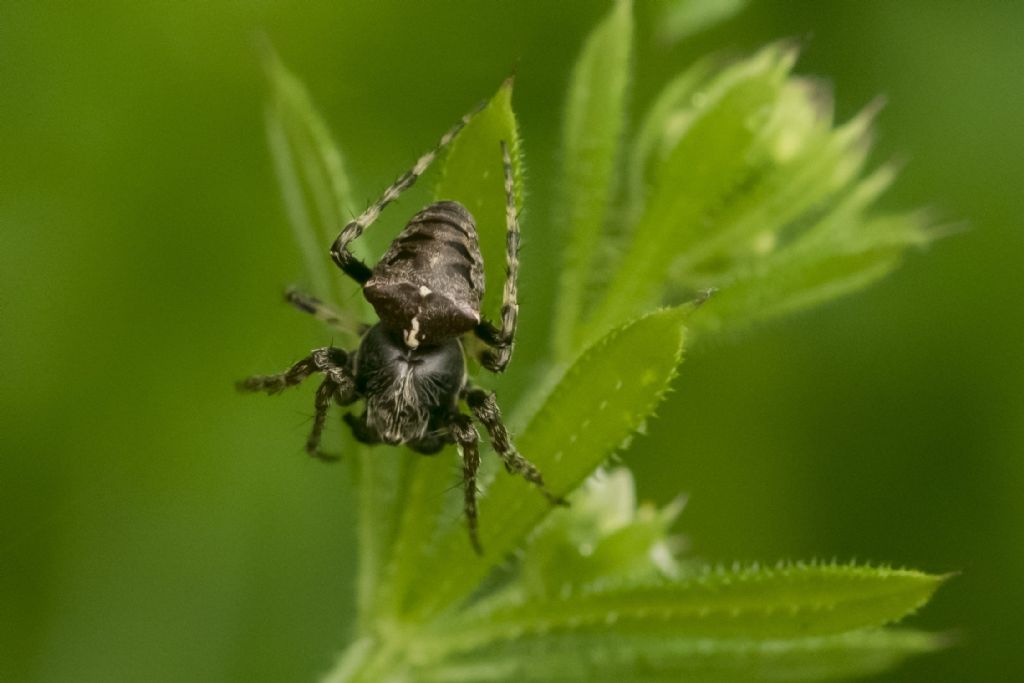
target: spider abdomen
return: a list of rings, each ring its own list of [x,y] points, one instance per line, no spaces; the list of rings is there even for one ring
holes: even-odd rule
[[[480,324],[480,306],[484,290],[484,270],[474,220],[466,208],[455,201],[442,201],[430,205],[414,216],[373,269],[371,278],[364,284],[364,294],[376,311],[382,323],[392,331],[401,334],[406,345],[412,349],[460,336]]]

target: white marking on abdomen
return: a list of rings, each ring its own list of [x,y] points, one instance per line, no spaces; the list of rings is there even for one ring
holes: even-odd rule
[[[417,336],[419,332],[419,324],[418,317],[414,316],[411,321],[411,328],[404,333],[404,341],[407,346],[412,349],[416,349],[419,345],[419,340]]]

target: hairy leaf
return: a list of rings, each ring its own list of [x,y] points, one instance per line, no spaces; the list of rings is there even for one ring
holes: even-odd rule
[[[841,679],[868,675],[889,669],[907,657],[936,650],[947,642],[944,637],[915,631],[857,631],[833,636],[783,640],[760,640],[621,636],[613,632],[574,635],[542,635],[501,643],[450,658],[418,671],[415,680],[434,683],[496,683],[505,681],[615,683],[674,683],[685,680],[707,683],[746,683],[752,681],[796,682]]]
[[[560,358],[570,361],[576,348],[575,332],[587,285],[606,219],[612,191],[615,163],[618,158],[624,121],[626,92],[630,71],[632,35],[632,13],[630,0],[617,0],[609,14],[589,35],[573,70],[566,102],[563,128],[564,160],[562,198],[564,205],[565,245],[555,319],[555,349]]]
[[[349,298],[339,296],[338,277],[328,255],[328,248],[344,226],[344,217],[354,209],[350,184],[341,152],[301,81],[285,67],[273,51],[266,48],[264,66],[270,89],[270,99],[266,111],[267,134],[270,148],[291,224],[305,262],[307,272],[316,295],[335,304]]]
[[[623,635],[671,635],[681,638],[780,639],[827,635],[883,625],[899,620],[924,605],[945,578],[912,571],[844,565],[798,565],[711,572],[677,581],[643,582],[604,582],[544,599],[530,596],[515,602],[500,601],[495,606],[485,601],[441,628],[446,647],[462,650],[534,635],[584,631],[613,632]]]
[[[712,60],[706,59],[700,61],[671,80],[662,90],[642,120],[630,146],[627,171],[629,184],[631,217],[634,221],[638,218],[645,202],[652,171],[663,163],[669,150],[665,149],[665,138],[681,127],[688,125],[688,119],[692,118],[691,107],[695,97],[699,99],[709,79],[714,73]]]
[[[353,464],[354,481],[357,485],[357,538],[359,547],[356,589],[359,628],[361,633],[368,633],[375,628],[374,622],[385,612],[389,595],[384,581],[397,534],[406,497],[411,459],[420,457],[410,453],[389,453],[385,455],[349,438],[353,446],[344,452]]]

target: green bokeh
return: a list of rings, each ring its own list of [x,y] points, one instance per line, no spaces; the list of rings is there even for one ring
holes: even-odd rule
[[[558,235],[530,233],[530,220],[555,198],[559,112],[573,55],[607,4],[542,2],[334,3],[50,3],[9,0],[0,9],[0,681],[304,681],[327,668],[352,628],[355,539],[347,469],[310,461],[300,453],[310,409],[308,390],[269,399],[235,395],[231,381],[250,372],[272,370],[330,338],[322,328],[279,303],[283,285],[302,282],[302,267],[286,226],[263,135],[258,37],[265,34],[308,85],[347,154],[358,197],[368,200],[473,103],[489,95],[513,69],[527,169],[522,338],[505,395],[522,389],[542,348]],[[664,502],[681,490],[692,496],[680,524],[702,559],[770,559],[819,556],[888,561],[934,571],[962,570],[914,624],[964,634],[957,649],[915,661],[882,681],[998,681],[1023,664],[1018,641],[1024,626],[1024,497],[1024,228],[1024,90],[1020,86],[1024,8],[1017,3],[856,2],[763,2],[683,47],[669,48],[651,41],[651,4],[642,4],[634,102],[647,103],[663,81],[699,54],[717,50],[747,51],[783,35],[804,38],[799,72],[830,77],[843,119],[882,92],[890,102],[880,122],[877,159],[905,156],[907,168],[888,200],[894,207],[927,204],[970,229],[911,257],[900,272],[863,294],[691,353],[672,394],[632,457],[642,495]],[[387,216],[381,230],[394,229],[427,195],[429,184]]]

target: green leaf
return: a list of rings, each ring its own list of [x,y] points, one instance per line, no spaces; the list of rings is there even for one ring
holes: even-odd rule
[[[674,78],[664,88],[649,108],[640,125],[629,148],[627,172],[630,196],[630,213],[632,220],[636,220],[643,209],[653,169],[662,165],[669,150],[665,149],[665,138],[672,132],[686,125],[692,103],[708,85],[708,80],[715,74],[712,60],[704,58]]]
[[[357,513],[358,567],[356,590],[359,630],[364,635],[373,631],[379,618],[386,612],[389,596],[385,576],[399,527],[407,494],[409,474],[413,460],[421,456],[406,452],[382,453],[348,439],[354,447],[345,451],[346,458],[353,463],[353,477],[357,487]]]
[[[270,90],[270,98],[266,110],[267,135],[275,169],[281,186],[290,222],[304,259],[307,272],[316,295],[335,306],[352,297],[341,297],[337,283],[343,279],[338,277],[328,255],[328,248],[344,226],[344,218],[354,207],[351,189],[342,154],[301,81],[284,66],[269,46],[264,52],[264,67]]]
[[[484,649],[453,656],[440,663],[428,665],[416,672],[415,680],[427,683],[495,683],[509,681],[526,681],[538,683],[567,683],[580,680],[589,683],[674,683],[685,680],[706,683],[746,683],[752,681],[796,682],[841,679],[869,675],[889,669],[910,656],[935,651],[948,643],[945,637],[915,631],[861,631],[826,637],[763,641],[623,636],[613,632],[564,635],[547,634],[493,644]]]
[[[593,339],[638,311],[657,303],[663,292],[665,278],[674,259],[707,233],[717,212],[728,206],[732,198],[741,194],[761,171],[763,142],[762,130],[780,96],[795,58],[795,50],[785,44],[767,47],[753,57],[726,70],[693,99],[691,106],[664,131],[660,143],[670,151],[652,173],[653,189],[646,208],[634,231],[631,245],[606,289],[607,295],[587,325],[586,339]]]
[[[750,0],[663,0],[664,7],[658,18],[658,36],[663,42],[672,43],[680,41],[729,18],[743,9]]]
[[[506,269],[506,203],[501,143],[506,142],[512,160],[517,206],[521,207],[522,183],[522,160],[517,124],[511,104],[513,82],[511,78],[506,80],[484,109],[477,113],[451,144],[435,194],[437,200],[449,199],[461,202],[475,218],[485,267],[486,283],[483,310],[491,319],[498,318]]]
[[[454,507],[454,503],[461,503],[462,495],[451,495],[454,489],[461,490],[461,473],[456,464],[460,457],[454,447],[447,447],[436,455],[429,458],[403,449],[405,479],[390,503],[391,514],[396,518],[395,529],[389,555],[381,566],[379,598],[376,617],[378,621],[392,618],[399,614],[404,592],[418,581],[417,568],[430,557],[442,533],[446,531],[452,519],[460,518],[461,508]]]
[[[844,565],[800,565],[727,571],[711,571],[678,581],[642,582],[601,582],[580,590],[568,590],[543,600],[531,595],[516,602],[500,601],[494,606],[487,600],[441,627],[443,645],[453,650],[467,650],[534,635],[584,631],[613,632],[622,635],[662,635],[680,638],[752,639],[783,639],[821,636],[885,625],[903,618],[925,604],[945,578],[912,571]]]
[[[663,396],[681,358],[684,334],[681,324],[691,308],[681,307],[652,313],[610,333],[582,355],[562,379],[516,442],[521,453],[542,470],[550,490],[556,495],[565,495],[575,489],[649,418]],[[533,529],[553,511],[549,502],[519,477],[500,475],[482,498],[479,506],[480,538],[486,556],[477,558],[468,542],[461,518],[455,521],[435,545],[433,554],[415,566],[403,566],[405,597],[402,611],[407,619],[420,621],[461,604],[507,554],[522,546]],[[430,577],[429,590],[422,585],[424,576]]]
[[[619,152],[624,123],[626,92],[629,79],[633,24],[630,0],[617,0],[609,14],[588,36],[573,70],[566,101],[563,133],[564,159],[562,190],[564,201],[564,218],[566,241],[555,320],[554,341],[556,353],[564,360],[570,360],[576,350],[575,330],[606,219],[613,187],[614,168]]]

